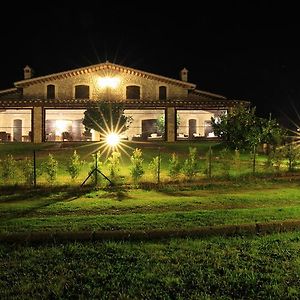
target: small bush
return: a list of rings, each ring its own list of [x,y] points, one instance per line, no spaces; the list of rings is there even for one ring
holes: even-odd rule
[[[51,184],[56,180],[58,171],[58,161],[54,158],[52,154],[49,153],[47,161],[44,163],[43,168],[47,176],[49,181]]]
[[[110,175],[110,177],[111,181],[115,183],[117,181],[121,178],[119,177],[120,167],[120,153],[115,151],[111,153],[111,155],[107,160],[107,164]]]
[[[160,172],[161,160],[160,156],[157,156],[153,158],[149,165],[149,169],[153,177],[153,179],[159,183],[160,179]]]
[[[21,166],[21,170],[23,175],[25,179],[26,184],[31,185],[33,185],[34,179],[34,172],[33,161],[30,159],[26,157]]]
[[[130,173],[133,180],[136,185],[138,181],[144,174],[143,164],[142,151],[142,150],[137,148],[133,151],[131,158],[131,164]]]
[[[17,164],[14,158],[11,154],[8,154],[5,159],[3,159],[1,163],[2,167],[2,169],[1,176],[4,181],[5,182],[10,181],[16,178],[18,167],[17,169]]]
[[[180,174],[180,173],[182,167],[179,161],[178,156],[176,153],[172,153],[172,155],[170,159],[169,160],[169,176],[173,179],[177,179]]]
[[[70,176],[73,181],[79,176],[80,171],[82,167],[82,160],[81,162],[80,157],[77,153],[75,149],[74,151],[68,162],[67,169],[68,172]]]
[[[184,175],[190,180],[196,176],[200,171],[200,167],[198,162],[197,153],[197,148],[195,147],[189,147],[189,152],[188,157],[185,161],[182,170]]]
[[[220,151],[220,163],[221,175],[227,177],[229,176],[231,166],[232,162],[232,156],[230,152],[231,151],[226,148],[224,148],[224,149]]]
[[[299,154],[299,149],[294,146],[296,145],[292,144],[290,144],[285,147],[285,157],[288,161],[287,160],[288,171],[294,171],[295,169],[298,164]]]

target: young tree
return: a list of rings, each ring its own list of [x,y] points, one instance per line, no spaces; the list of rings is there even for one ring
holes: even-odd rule
[[[187,176],[189,179],[190,180],[197,175],[200,171],[199,162],[198,163],[197,152],[197,148],[193,147],[189,147],[189,152],[188,157],[185,161],[182,170],[185,176]]]
[[[49,182],[52,183],[56,180],[58,171],[58,162],[54,157],[53,155],[49,153],[47,161],[43,164],[45,165],[43,166],[48,178]]]
[[[111,103],[103,102],[98,105],[98,107],[90,107],[85,111],[84,116],[83,122],[82,122],[86,129],[93,129],[103,134],[104,133],[110,131],[117,131],[120,133],[125,131],[129,126],[132,120],[132,117],[126,116],[124,114],[124,109],[122,104],[116,103]]]
[[[158,184],[160,181],[160,173],[161,159],[160,154],[159,156],[155,156],[151,161],[149,165],[149,169],[151,172],[154,179],[155,180],[156,180]]]
[[[260,118],[255,115],[255,108],[248,108],[242,105],[236,107],[227,114],[222,115],[220,118],[212,118],[212,125],[215,134],[225,140],[230,148],[241,150],[252,150],[260,144],[263,143],[270,143],[273,145],[279,144],[284,134],[284,131],[274,119],[268,119]]]
[[[133,180],[136,185],[138,181],[143,175],[144,173],[143,165],[142,150],[137,148],[133,151],[131,158],[131,163],[132,165],[130,169],[130,173]]]
[[[15,179],[17,174],[17,164],[14,158],[11,154],[8,154],[1,162],[2,169],[1,176],[5,183],[8,181]]]
[[[82,160],[81,162],[80,157],[77,153],[75,149],[74,151],[68,162],[67,169],[67,170],[71,177],[73,181],[77,178],[80,172],[82,165]]]
[[[115,182],[119,179],[120,165],[120,156],[121,156],[119,152],[114,151],[111,155],[107,160],[107,164],[110,175],[110,179],[114,182]]]
[[[174,179],[175,179],[179,176],[181,168],[181,165],[179,161],[178,156],[176,153],[172,153],[172,155],[170,159],[169,160],[169,176]]]

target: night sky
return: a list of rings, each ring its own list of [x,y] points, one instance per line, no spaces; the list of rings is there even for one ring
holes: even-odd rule
[[[0,78],[0,89],[11,88],[14,81],[23,80],[23,68],[27,64],[34,68],[36,76],[40,76],[107,61],[178,79],[180,70],[185,66],[189,71],[189,81],[196,84],[198,89],[218,93],[232,99],[250,100],[259,115],[267,117],[270,113],[281,121],[289,117],[298,122],[295,109],[300,110],[300,50],[298,46],[300,37],[300,19],[297,15],[299,10],[293,5],[283,7],[282,3],[278,4],[274,1],[209,1],[209,4],[200,1],[195,5],[196,1],[183,1],[179,4],[174,4],[172,10],[162,1],[141,2],[135,1],[111,1],[111,5],[99,1],[97,5],[86,1],[79,4],[72,2],[65,4],[53,2],[43,3],[33,9],[28,3],[8,8],[2,12],[8,19],[0,18],[1,32],[1,62],[2,74]]]

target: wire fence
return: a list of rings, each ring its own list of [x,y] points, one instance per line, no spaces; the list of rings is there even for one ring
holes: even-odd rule
[[[0,183],[2,187],[14,185],[22,185],[30,187],[57,185],[72,185],[76,186],[91,185],[100,185],[105,186],[115,184],[119,185],[137,183],[133,176],[133,167],[130,157],[131,153],[124,158],[100,155],[97,151],[80,156],[74,149],[58,149],[47,150],[32,150],[25,155],[19,152],[0,155]],[[297,172],[299,163],[298,154],[291,159],[287,154],[275,155],[257,153],[256,149],[247,153],[241,153],[237,151],[229,151],[225,149],[216,151],[211,148],[204,152],[196,151],[193,159],[188,151],[183,152],[170,152],[160,147],[155,151],[146,151],[142,164],[143,175],[138,178],[138,182],[159,183],[168,183],[182,181],[209,180],[215,178],[230,179],[248,175],[255,176],[284,174],[290,172]],[[173,154],[177,160],[177,166],[174,170]]]

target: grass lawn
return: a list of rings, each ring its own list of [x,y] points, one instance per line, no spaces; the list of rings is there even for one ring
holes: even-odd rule
[[[191,229],[206,226],[233,224],[234,225],[250,223],[300,219],[300,180],[296,176],[293,180],[289,178],[256,180],[249,182],[222,182],[218,181],[208,184],[184,186],[176,185],[166,185],[159,189],[132,189],[98,190],[68,186],[62,186],[50,189],[30,190],[21,189],[17,191],[8,190],[0,194],[0,232],[27,232],[36,231],[123,230],[170,229]]]
[[[156,241],[120,241],[84,242],[46,243],[34,245],[6,243],[0,244],[0,299],[300,299],[300,261],[299,257],[300,245],[299,230],[289,233],[273,234],[266,236],[251,236],[241,235],[227,238],[220,236],[190,239],[169,238]],[[20,185],[0,185],[0,234],[9,235],[15,233],[66,233],[80,231],[89,232],[103,230],[107,232],[119,230],[191,230],[208,226],[214,226],[268,223],[275,221],[300,220],[300,179],[297,173],[283,176],[238,177],[229,179],[225,177],[197,178],[193,181],[165,181],[159,186],[150,181],[144,181],[138,189],[127,183],[113,188],[100,189],[87,186],[80,188],[78,183],[70,183],[65,171],[61,167],[57,185],[49,185],[44,177],[36,189]],[[74,145],[65,144],[63,150],[56,143],[39,146],[38,159],[40,164],[51,151],[63,167],[66,163],[66,158],[74,151]],[[174,151],[183,159],[187,153],[188,143],[173,144],[161,143],[161,150],[164,172],[166,172],[169,155]],[[37,146],[30,144],[22,146],[9,144],[7,148],[0,144],[0,160],[11,152],[20,161]],[[96,150],[96,145],[76,144],[78,152],[88,163],[91,159],[90,153]],[[142,145],[146,165],[157,152],[157,145]],[[209,144],[192,143],[205,158]],[[223,146],[214,143],[213,150],[216,155]],[[124,156],[122,164],[128,167],[130,157]],[[241,155],[247,166],[249,157]],[[85,177],[85,173],[78,179],[79,183]],[[90,166],[87,164],[85,168],[86,173]],[[262,156],[257,160],[263,162]]]
[[[7,299],[299,299],[300,293],[300,260],[299,256],[300,246],[300,238],[298,232],[256,237],[237,237],[227,238],[217,237],[202,239],[174,239],[157,242],[114,242],[92,243],[74,243],[31,246],[18,246],[0,245],[0,299]]]

